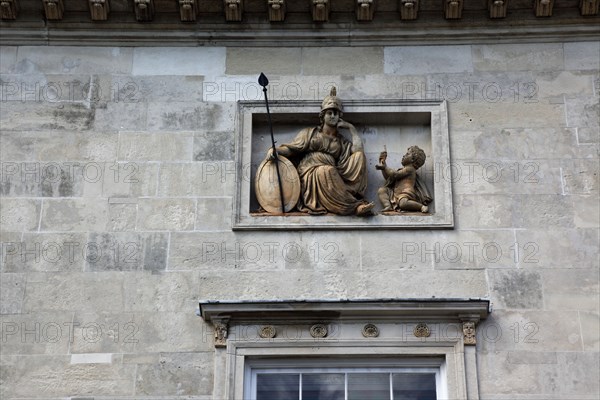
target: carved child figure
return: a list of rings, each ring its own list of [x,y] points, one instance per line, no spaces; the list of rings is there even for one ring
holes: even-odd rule
[[[432,200],[425,186],[420,180],[416,172],[425,162],[426,157],[424,151],[417,146],[411,146],[403,157],[402,162],[403,167],[397,170],[394,170],[386,165],[387,151],[380,153],[379,164],[375,166],[377,170],[381,170],[384,178],[386,179],[385,185],[378,190],[378,197],[383,207],[382,212],[405,211],[419,211],[426,214],[429,210],[428,205]]]

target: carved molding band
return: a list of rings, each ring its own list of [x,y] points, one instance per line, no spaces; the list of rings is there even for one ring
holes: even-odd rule
[[[97,21],[104,21],[108,19],[108,15],[110,12],[110,4],[109,0],[89,0],[88,5],[89,3],[90,15],[92,20]]]
[[[18,9],[18,5],[17,0],[0,0],[0,18],[4,20],[15,20],[17,17]]]

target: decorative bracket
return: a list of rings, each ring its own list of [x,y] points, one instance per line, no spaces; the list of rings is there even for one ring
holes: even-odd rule
[[[192,22],[196,21],[196,19],[198,12],[198,5],[197,0],[179,0],[180,18],[182,22]]]
[[[0,0],[0,18],[3,20],[15,20],[17,17],[18,9],[18,5],[17,0]]]
[[[229,326],[229,317],[213,317],[212,321],[214,328],[214,336],[215,340],[214,344],[216,348],[226,347],[227,343],[228,332]]]
[[[154,0],[134,0],[134,7],[136,19],[138,21],[150,21],[153,19],[155,10],[154,5]]]
[[[480,319],[480,316],[477,314],[463,314],[458,316],[462,323],[463,337],[463,341],[465,345],[476,345],[476,326]]]
[[[313,21],[318,22],[324,22],[328,21],[329,17],[330,8],[330,4],[329,0],[311,0],[311,9]]]
[[[490,18],[505,18],[507,14],[508,4],[508,0],[488,0],[488,4],[489,14]]]
[[[535,0],[534,3],[534,9],[536,17],[548,17],[552,16],[553,7],[554,3],[554,0]]]
[[[462,12],[464,4],[464,0],[444,0],[444,10],[446,19],[458,19],[462,18]]]
[[[284,21],[285,17],[286,7],[285,0],[267,0],[267,3],[269,15],[269,20],[272,22],[280,22]]]
[[[104,21],[108,19],[108,15],[110,11],[110,4],[109,0],[89,0],[89,4],[91,19],[94,21]]]
[[[596,15],[600,12],[599,11],[600,0],[580,0],[580,7],[579,5],[581,16],[587,16]]]
[[[375,0],[357,0],[356,5],[356,17],[358,21],[372,21],[374,16],[375,6]]]
[[[224,0],[225,15],[226,21],[234,22],[238,22],[242,20],[242,17],[244,5],[243,0]]]
[[[400,0],[400,8],[401,20],[416,20],[418,16],[419,0]]]
[[[43,0],[43,4],[46,18],[48,20],[60,20],[63,18],[64,6],[63,0]]]

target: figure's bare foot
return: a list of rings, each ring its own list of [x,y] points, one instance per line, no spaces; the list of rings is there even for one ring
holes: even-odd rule
[[[428,206],[424,205],[421,208],[421,212],[423,213],[427,213],[428,211]]]
[[[380,211],[383,212],[393,211],[393,210],[392,206],[388,206],[384,208]]]
[[[359,216],[363,216],[369,214],[374,207],[374,203],[372,202],[368,203],[364,203],[359,205],[356,210],[356,215]]]

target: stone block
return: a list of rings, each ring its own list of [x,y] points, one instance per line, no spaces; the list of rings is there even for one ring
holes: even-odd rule
[[[232,215],[232,197],[225,197],[223,198],[197,198],[196,220],[194,230],[199,231],[231,231]]]
[[[103,74],[131,74],[134,49],[130,47],[92,47],[70,46],[49,46],[45,47],[35,46],[20,46],[17,58],[17,66],[14,71],[18,73],[24,73],[37,72],[55,74]]]
[[[598,195],[576,195],[570,196],[573,202],[574,216],[574,223],[577,228],[596,228],[600,227],[600,210],[598,206]]]
[[[179,164],[180,163],[171,163],[162,165],[159,173],[158,196],[180,196],[184,197],[191,196],[213,196],[220,197],[233,196],[234,192],[234,188],[238,179],[244,179],[244,182],[249,182],[249,178],[250,168],[240,172],[234,161],[213,161],[211,162],[199,162]]]
[[[139,271],[144,270],[156,273],[166,269],[168,242],[168,233],[136,233],[132,232],[112,233],[89,233],[88,249],[85,268],[88,271]]]
[[[201,75],[208,79],[212,77],[223,75],[225,71],[226,57],[226,51],[224,47],[197,47],[193,48],[187,47],[138,47],[133,50],[133,60],[132,75],[183,75],[188,76]]]
[[[128,365],[123,365],[122,356],[114,354],[110,364],[71,364],[71,355],[55,355],[13,356],[9,359],[10,364],[5,365],[5,380],[4,397],[11,398],[30,398],[39,397],[41,393],[50,398],[61,398],[77,396],[105,396],[114,398],[121,396],[132,396],[135,377],[135,370]]]
[[[93,128],[97,131],[105,131],[112,132],[124,130],[133,131],[138,131],[147,127],[148,109],[147,103],[139,102],[121,102],[119,103],[109,102],[95,109],[95,118]]]
[[[479,353],[486,356],[504,351],[515,352],[576,352],[582,350],[581,334],[578,314],[571,311],[545,311],[539,310],[507,311],[495,308],[492,314],[477,326],[477,344]]]
[[[416,75],[436,73],[461,73],[473,71],[473,66],[471,46],[463,45],[450,45],[446,46],[388,46],[384,48],[384,74],[411,75]]]
[[[510,364],[514,364],[518,365],[523,364],[533,365],[552,364],[558,364],[557,353],[553,352],[545,352],[523,351],[512,351],[508,353],[508,361]]]
[[[82,233],[24,233],[21,240],[14,242],[4,244],[4,249],[3,272],[82,272],[84,256],[83,258],[82,250],[86,244],[87,235]]]
[[[108,231],[131,231],[135,230],[137,218],[137,201],[134,203],[109,203],[109,218]]]
[[[141,230],[165,230],[180,231],[193,230],[196,217],[196,202],[192,199],[139,199],[137,227]]]
[[[562,164],[562,177],[564,192],[566,194],[598,195],[600,186],[599,182],[600,178],[599,175],[600,165],[598,159],[580,159],[578,160],[563,160]]]
[[[569,96],[581,96],[593,94],[593,76],[582,73],[566,71],[551,71],[539,74],[536,79],[537,89],[537,96],[541,99],[551,98],[564,95]]]
[[[515,199],[509,195],[494,194],[476,195],[467,194],[469,195],[456,195],[454,204],[455,210],[455,226],[459,229],[468,229],[472,228],[479,229],[499,229],[512,227],[512,213],[507,211],[507,205],[512,203]]]
[[[196,315],[194,310],[197,306],[197,302],[194,302],[189,309],[178,312],[136,312],[133,321],[138,329],[135,334],[135,339],[138,340],[136,350],[141,349],[146,353],[171,352],[198,352],[207,351],[214,354],[214,332],[207,330],[203,330],[206,324],[203,324],[201,319]]]
[[[0,323],[2,327],[2,352],[3,356],[9,355],[66,354],[69,352],[69,348],[73,334],[73,313],[69,312],[37,312],[33,314],[3,315],[0,319]]]
[[[527,103],[497,102],[482,102],[478,103],[458,102],[449,107],[449,125],[455,130],[467,130],[471,131],[482,130],[498,133],[501,129],[514,128],[549,128],[554,129],[565,126],[564,113],[564,104]],[[505,116],[511,116],[510,121]]]
[[[566,70],[590,70],[597,71],[600,67],[600,44],[596,41],[591,41],[589,42],[566,42],[563,44],[564,52],[564,64]]]
[[[538,230],[516,230],[516,239],[524,253],[521,257],[521,266],[527,268],[567,268],[582,269],[593,268],[597,266],[597,248],[599,237],[599,229],[545,229],[541,226]]]
[[[380,74],[384,72],[384,49],[380,47],[308,47],[302,49],[302,74],[307,75],[324,75],[334,72],[340,75],[369,75]],[[388,48],[385,49],[387,55]]]
[[[565,99],[566,117],[567,126],[571,127],[586,128],[595,128],[597,133],[600,128],[600,101],[597,96],[593,97],[587,97],[569,98]]]
[[[577,134],[578,144],[596,144],[600,143],[600,129],[597,127],[578,127],[577,130]],[[592,148],[597,151],[597,145]]]
[[[40,228],[43,231],[106,231],[109,226],[108,201],[104,199],[87,198],[83,199],[44,200]]]
[[[496,398],[521,398],[527,395],[535,394],[540,392],[541,388],[540,384],[537,380],[537,370],[528,364],[512,364],[509,360],[509,353],[505,352],[494,352],[496,353],[478,354],[477,362],[478,370],[480,395],[483,398],[495,397]]]
[[[233,131],[236,123],[236,103],[220,103],[212,102],[208,103],[172,102],[161,102],[159,103],[148,103],[148,112],[147,129],[150,131],[206,131],[210,132],[219,131]]]
[[[24,299],[26,278],[24,274],[18,273],[6,273],[2,272],[0,282],[0,314],[20,314],[22,311]]]
[[[136,103],[163,102],[201,102],[203,97],[203,87],[204,77],[196,75],[185,76],[177,75],[162,75],[159,71],[158,76],[136,76],[130,75],[114,76],[110,76],[111,88],[114,96],[110,99],[115,102]]]
[[[435,179],[445,179],[448,172],[452,173],[452,180],[455,193],[460,194],[562,194],[563,190],[561,178],[560,162],[556,161],[536,160],[512,160],[500,161],[496,159],[482,159],[460,160],[455,159],[450,165],[438,168],[437,173],[441,173],[443,177]]]
[[[10,263],[13,257],[20,257],[20,248],[19,244],[22,240],[22,232],[16,232],[4,231],[0,230],[0,272],[8,272],[7,267],[7,262]]]
[[[555,310],[575,310],[598,311],[598,306],[600,298],[600,290],[597,272],[593,269],[580,270],[568,269],[546,270],[541,271],[545,304],[546,309]]]
[[[180,396],[207,395],[212,394],[213,384],[213,364],[214,352],[185,353],[178,352],[176,353],[162,353],[159,362],[153,365],[146,364],[138,365],[136,374],[135,391],[136,396],[160,396],[176,394]]]
[[[150,274],[146,272],[129,273],[124,276],[124,306],[126,311],[141,312],[183,312],[187,311],[192,313],[196,305],[198,298],[198,278],[196,273],[179,271],[175,272],[168,271],[168,273],[158,274]]]
[[[88,74],[77,74],[71,75],[35,73],[26,73],[24,74],[2,74],[0,81],[2,85],[1,98],[2,102],[11,103],[37,103],[38,105],[51,104],[66,104],[71,103],[75,104],[88,105],[98,99],[102,93],[98,84],[92,80],[92,76]]]
[[[16,62],[17,58],[17,54],[18,46],[2,46],[0,49],[0,73],[4,74],[13,72]]]
[[[123,307],[123,272],[105,272],[101,274],[85,273],[54,273],[31,273],[27,275],[27,290],[24,301],[24,310],[27,312],[58,311],[98,312],[119,312]]]
[[[128,162],[117,162],[105,165],[104,170],[102,188],[102,197],[115,198],[147,197],[151,196],[155,196],[157,187],[159,164],[155,163],[132,161]],[[129,143],[134,146],[136,145],[133,141]]]
[[[0,230],[5,231],[17,232],[28,231],[37,231],[40,219],[41,205],[41,201],[29,199],[7,198],[3,197],[0,203]]]
[[[95,114],[95,110],[79,103],[46,103],[30,102],[26,103],[16,102],[7,102],[2,105],[3,111],[0,115],[0,122],[5,130],[46,130],[75,131],[89,131],[94,126]]]
[[[512,206],[513,220],[513,225],[515,228],[548,229],[560,227],[563,228],[570,228],[574,227],[574,209],[575,207],[567,196],[557,195],[539,195],[519,195],[520,199]]]
[[[516,270],[490,270],[487,271],[490,283],[490,290],[495,309],[539,309],[543,308],[542,281],[539,272]]]
[[[564,70],[563,49],[562,43],[536,43],[534,44],[518,44],[472,45],[473,66],[476,71],[541,71]]]
[[[261,72],[265,73],[268,77],[286,75],[300,75],[302,72],[302,53],[303,49],[299,48],[246,48],[228,47],[226,51],[226,68],[225,73],[229,75],[256,75],[256,80]]]
[[[598,394],[600,390],[600,383],[597,378],[597,372],[600,367],[598,352],[591,352],[587,353],[579,352],[570,352],[566,353],[558,353],[558,365],[547,369],[540,374],[540,380],[543,389],[542,393],[549,395],[555,395],[561,398],[592,398]]]
[[[580,317],[582,333],[584,345],[584,351],[589,352],[598,352],[600,349],[600,316],[597,312],[579,312],[579,317]]]
[[[232,161],[234,158],[235,147],[234,142],[234,135],[232,131],[225,132],[198,132],[194,134],[193,143],[193,160],[198,161]]]
[[[193,138],[192,134],[187,133],[169,134],[158,134],[136,133],[121,133],[119,143],[118,156],[120,160],[127,161],[190,161],[192,158],[192,148]]]
[[[134,321],[133,313],[109,312],[100,313],[90,312],[75,312],[73,320],[73,336],[69,352],[74,355],[83,354],[108,354],[115,353],[119,354],[128,353],[134,353],[138,351],[139,343],[139,328]]]

